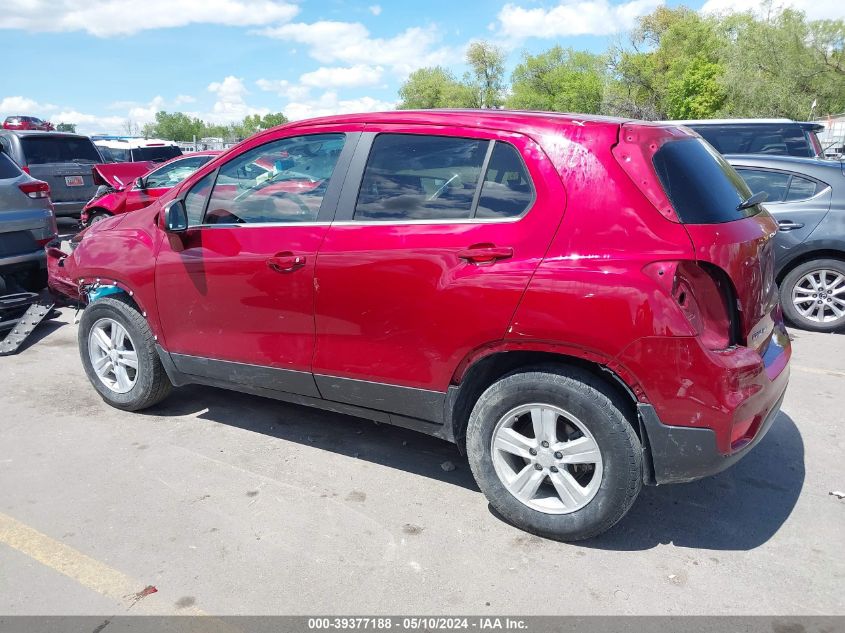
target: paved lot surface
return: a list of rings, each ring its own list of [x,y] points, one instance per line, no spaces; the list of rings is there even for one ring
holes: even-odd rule
[[[409,431],[210,388],[182,388],[163,404],[144,414],[121,413],[105,405],[86,381],[78,357],[71,311],[43,329],[39,340],[14,357],[0,359],[0,614],[313,614],[440,614],[843,614],[845,503],[828,492],[845,489],[842,430],[845,407],[845,336],[796,333],[793,377],[782,415],[757,449],[729,472],[694,484],[645,489],[630,515],[608,534],[582,545],[561,544],[524,534],[495,517],[473,483],[466,460],[450,445]],[[457,468],[447,473],[440,465],[448,460]]]

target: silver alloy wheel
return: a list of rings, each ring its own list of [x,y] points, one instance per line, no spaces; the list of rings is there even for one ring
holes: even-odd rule
[[[845,314],[845,275],[831,269],[821,269],[806,274],[795,284],[792,290],[792,301],[798,313],[807,320],[818,323],[829,323],[842,319]]]
[[[598,443],[583,423],[577,418],[559,407],[547,404],[532,403],[520,406],[510,411],[497,422],[492,435],[491,452],[495,472],[506,489],[523,504],[537,511],[549,514],[568,514],[583,508],[593,499],[602,481],[603,463]]]
[[[129,392],[135,385],[138,375],[138,359],[135,345],[127,331],[120,323],[113,319],[103,318],[94,323],[88,335],[88,346],[89,358],[95,372],[102,383],[112,391],[120,394]]]

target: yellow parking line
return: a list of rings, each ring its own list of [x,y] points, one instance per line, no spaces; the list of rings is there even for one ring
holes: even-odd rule
[[[809,373],[824,375],[831,375],[839,377],[845,377],[845,371],[842,371],[830,369],[823,369],[792,364],[791,367],[794,370]]]
[[[0,541],[46,566],[67,576],[85,587],[125,605],[130,609],[137,604],[142,604],[146,596],[155,594],[146,585],[84,554],[73,548],[50,537],[7,515],[0,513]],[[205,615],[201,610],[191,607],[177,610],[180,615]],[[142,607],[138,612],[149,612]]]

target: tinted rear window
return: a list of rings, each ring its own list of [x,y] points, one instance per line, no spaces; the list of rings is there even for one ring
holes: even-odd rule
[[[159,146],[157,147],[152,147],[136,148],[132,150],[133,158],[134,162],[145,161],[163,162],[182,155],[181,150],[175,146]]]
[[[90,139],[83,137],[46,136],[25,136],[21,138],[21,142],[26,164],[37,164],[71,162],[87,162],[98,163],[102,160]]]
[[[785,123],[779,124],[729,125],[689,125],[722,154],[754,154],[787,155],[803,157],[814,157],[815,153],[803,129],[799,125]]]
[[[0,152],[0,179],[17,178],[22,173],[18,166],[4,153]]]
[[[759,205],[738,211],[737,206],[751,195],[751,191],[739,175],[714,149],[695,137],[691,139],[667,142],[655,155],[653,161],[657,175],[680,220],[689,224],[713,224],[733,221],[754,215],[760,211]]]

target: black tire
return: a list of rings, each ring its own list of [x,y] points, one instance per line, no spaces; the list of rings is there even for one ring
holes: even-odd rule
[[[129,411],[138,411],[157,404],[167,397],[172,389],[172,385],[166,374],[156,351],[154,336],[145,319],[128,299],[116,295],[96,300],[85,309],[82,315],[78,331],[78,342],[81,360],[87,376],[104,401],[116,408]],[[121,324],[128,334],[137,357],[138,365],[134,386],[125,393],[118,393],[109,388],[99,377],[94,370],[89,351],[89,335],[94,324],[105,318],[111,319]]]
[[[779,290],[781,303],[784,314],[789,322],[796,327],[811,331],[829,333],[845,329],[845,315],[830,321],[820,322],[806,317],[799,312],[793,301],[793,291],[796,285],[801,283],[807,275],[824,270],[832,271],[845,276],[845,261],[834,259],[817,259],[800,264],[789,272],[784,278]],[[824,313],[833,316],[828,309]],[[840,297],[845,300],[845,293]],[[828,297],[822,299],[827,301]]]
[[[98,222],[112,217],[112,215],[106,211],[102,210],[96,210],[91,213],[86,224],[86,227],[89,227]]]
[[[23,287],[28,291],[37,293],[47,287],[48,275],[47,270],[39,268],[31,271],[27,274],[23,281]]]
[[[521,371],[504,377],[488,388],[480,397],[472,411],[467,429],[467,450],[470,466],[477,482],[493,508],[513,525],[540,536],[563,541],[576,541],[593,537],[609,529],[627,513],[638,495],[642,485],[642,454],[640,442],[624,412],[625,404],[606,384],[588,372],[577,368],[544,366]],[[495,428],[499,420],[519,406],[530,403],[544,403],[563,409],[579,419],[592,435],[598,445],[603,465],[603,473],[596,495],[584,506],[568,514],[551,514],[531,508],[509,492],[497,474],[493,462],[491,445]]]

